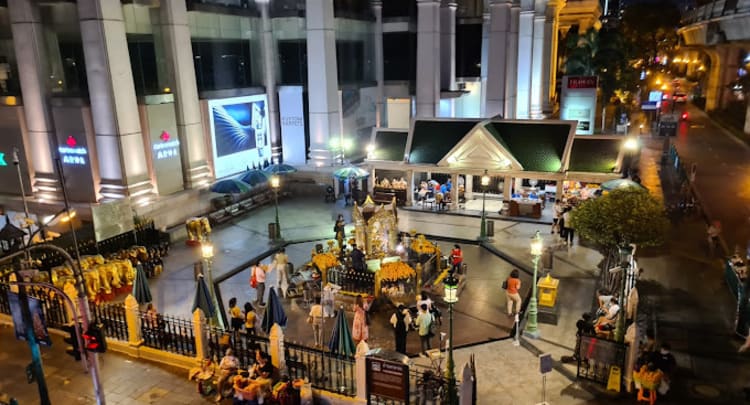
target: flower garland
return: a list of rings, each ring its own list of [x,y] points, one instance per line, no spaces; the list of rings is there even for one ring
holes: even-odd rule
[[[380,274],[381,280],[388,282],[393,282],[410,278],[416,276],[416,271],[412,267],[405,263],[401,262],[390,262],[382,265],[380,269]]]
[[[337,266],[340,264],[338,260],[335,255],[329,252],[324,253],[320,253],[313,256],[312,261],[315,266],[319,269],[322,270]]]
[[[419,254],[435,254],[437,250],[435,245],[429,241],[425,239],[424,235],[420,235],[412,241],[411,245],[411,249]]]

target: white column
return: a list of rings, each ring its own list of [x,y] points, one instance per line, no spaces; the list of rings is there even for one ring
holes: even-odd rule
[[[126,322],[128,333],[128,344],[133,347],[138,347],[144,343],[142,336],[141,320],[138,302],[132,294],[128,294],[124,302]]]
[[[519,14],[519,18],[517,50],[518,55],[516,69],[517,69],[516,104],[515,118],[526,119],[530,117],[532,63],[533,29],[534,11],[530,10],[522,9]]]
[[[511,200],[511,196],[512,192],[511,191],[513,182],[513,178],[509,176],[505,176],[504,178],[503,189],[503,201],[507,202]]]
[[[196,357],[199,362],[209,357],[208,336],[208,329],[205,315],[201,309],[196,308],[193,313],[192,319],[193,327],[193,332],[195,340]]]
[[[416,117],[436,117],[440,96],[440,30],[440,0],[417,0],[418,11],[417,42],[417,54],[416,113]]]
[[[84,54],[98,158],[98,171],[100,178],[99,194],[105,199],[117,199],[127,197],[139,197],[138,203],[153,197],[154,191],[148,172],[145,150],[141,132],[139,116],[126,38],[121,3],[117,0],[78,0],[77,5]]]
[[[308,87],[309,109],[310,141],[309,158],[311,163],[317,166],[330,165],[332,161],[332,155],[329,149],[329,138],[339,138],[341,133],[341,118],[338,86],[333,0],[306,0],[306,10],[308,69]]]
[[[548,77],[545,81],[545,62],[548,62],[545,57],[545,50],[549,44],[545,44],[545,36],[544,36],[546,16],[544,10],[540,11],[536,11],[533,18],[533,28],[531,76],[530,103],[530,118],[537,119],[543,118],[542,110],[543,108],[543,97],[545,87],[545,83],[548,83]]]
[[[471,174],[466,174],[465,177],[465,198],[467,201],[472,199],[474,198],[473,189],[473,175]]]
[[[376,98],[376,127],[384,127],[387,121],[384,116],[385,112],[384,99],[384,71],[383,36],[382,7],[382,0],[371,0],[372,7],[375,18],[374,32],[375,70],[375,78],[377,83]]]
[[[487,117],[491,117],[499,114],[501,115],[505,113],[506,94],[506,68],[508,37],[508,31],[510,27],[510,16],[511,4],[509,0],[491,0],[490,7],[490,28],[489,37],[487,87],[485,106],[485,112]]]
[[[442,6],[440,10],[440,30],[441,34],[440,47],[441,73],[440,71],[440,89],[455,90],[456,86],[456,69],[455,65],[456,45],[456,15],[457,3],[450,0]]]
[[[267,105],[271,145],[272,161],[276,162],[281,160],[281,139],[278,97],[276,85],[276,45],[273,35],[273,28],[269,11],[269,2],[260,1],[259,4],[261,12],[264,83],[266,90],[268,106]]]
[[[508,34],[508,47],[506,55],[506,89],[505,91],[506,97],[504,118],[516,118],[517,84],[518,46],[519,20],[520,16],[520,8],[518,4],[514,3],[511,7],[510,16],[510,28]]]
[[[457,210],[459,206],[459,193],[458,180],[459,174],[455,173],[451,175],[451,179],[452,187],[450,193],[451,200],[450,209],[453,210]]]
[[[180,144],[180,152],[183,174],[183,180],[186,188],[193,188],[205,185],[211,180],[211,172],[207,162],[207,153],[202,124],[200,104],[197,90],[196,79],[187,12],[185,2],[174,1],[170,2],[161,2],[159,13],[163,42],[167,63],[167,77],[175,97],[175,109],[176,123]]]
[[[487,117],[486,110],[487,75],[488,73],[489,50],[490,16],[489,12],[484,12],[483,15],[482,34],[480,72],[481,88],[480,111],[481,117]]]
[[[369,350],[368,344],[364,340],[359,342],[356,347],[355,360],[355,381],[357,382],[356,389],[356,398],[360,401],[367,401],[366,390],[366,376],[367,372],[366,367],[366,355]]]
[[[406,206],[413,206],[413,199],[415,187],[414,180],[414,171],[407,171],[406,174],[407,183],[406,198]]]
[[[48,72],[47,67],[49,63],[45,45],[44,33],[36,0],[8,0],[10,22],[19,74],[28,138],[28,153],[31,157],[29,168],[33,178],[32,190],[37,197],[59,198],[60,191],[53,160],[54,126],[49,105],[47,101],[50,95],[46,84]]]
[[[276,323],[274,323],[271,328],[269,335],[269,354],[271,357],[271,361],[274,366],[279,369],[283,369],[285,366],[284,343],[284,334],[282,328]]]

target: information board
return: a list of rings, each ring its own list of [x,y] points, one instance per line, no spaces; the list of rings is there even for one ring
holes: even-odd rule
[[[109,202],[91,205],[95,236],[96,241],[99,242],[124,233],[134,231],[133,211],[129,199],[122,199]]]
[[[380,402],[385,399],[408,403],[409,399],[409,367],[405,364],[372,357],[366,357],[366,383],[368,404],[375,404]]]

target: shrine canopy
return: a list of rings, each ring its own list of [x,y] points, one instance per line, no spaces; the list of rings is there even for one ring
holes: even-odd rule
[[[468,119],[416,119],[408,131],[380,128],[373,131],[367,162],[373,169],[468,174],[481,174],[486,169],[492,175],[553,180],[569,180],[601,182],[620,177],[625,137],[621,136],[593,135],[575,136],[576,121],[544,120],[490,120]]]

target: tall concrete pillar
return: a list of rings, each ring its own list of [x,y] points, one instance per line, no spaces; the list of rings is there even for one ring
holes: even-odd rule
[[[119,199],[128,196],[137,198],[136,202],[142,203],[153,197],[154,189],[149,176],[141,130],[121,5],[119,0],[78,0],[77,5],[81,34],[86,65],[86,69],[99,165],[100,187],[98,191],[103,199]]]
[[[406,206],[413,206],[413,200],[415,187],[414,176],[414,171],[408,170],[406,173],[407,184],[406,197]]]
[[[509,118],[516,118],[517,90],[518,45],[519,22],[520,14],[520,3],[513,3],[510,12],[510,28],[508,34],[508,47],[506,55],[506,99],[504,117]]]
[[[329,149],[329,139],[341,137],[341,118],[337,71],[334,15],[333,8],[333,0],[306,0],[306,10],[308,69],[308,84],[310,139],[309,159],[311,163],[317,166],[330,165],[332,161],[332,155]]]
[[[720,84],[721,94],[719,101],[719,108],[727,108],[733,97],[733,91],[729,86],[736,78],[740,60],[740,47],[729,45],[724,47],[723,47],[721,55],[723,68],[722,69],[722,79]]]
[[[188,16],[185,3],[178,1],[165,1],[160,4],[159,16],[161,25],[161,33],[163,37],[163,46],[167,62],[165,72],[169,84],[175,97],[175,109],[176,123],[180,145],[180,153],[184,183],[186,188],[194,188],[204,186],[211,181],[211,172],[207,162],[207,152],[204,137],[191,42],[188,21]]]
[[[416,113],[416,117],[436,117],[440,98],[440,0],[417,0],[418,12],[417,54]]]
[[[537,119],[543,118],[543,97],[545,86],[549,79],[545,79],[545,74],[549,60],[545,56],[545,49],[548,53],[549,44],[545,44],[545,28],[546,14],[545,5],[546,1],[536,0],[542,4],[535,12],[533,19],[532,52],[531,79],[530,106],[530,118]]]
[[[543,113],[551,113],[553,109],[556,87],[557,60],[558,46],[560,4],[554,0],[550,0],[547,6],[544,32],[545,44],[544,56],[546,60],[543,62],[544,70],[544,78],[542,99],[543,103]]]
[[[519,18],[517,49],[517,57],[516,74],[517,72],[516,95],[517,99],[516,105],[515,118],[526,119],[530,117],[532,73],[532,58],[534,19],[534,10],[523,6],[520,11]]]
[[[267,105],[271,146],[272,160],[275,162],[280,162],[281,156],[281,142],[280,121],[278,100],[276,74],[276,64],[277,58],[275,41],[273,37],[273,28],[270,16],[269,7],[270,2],[259,2],[261,12],[263,57],[264,85],[266,89],[268,106]]]
[[[445,1],[440,10],[440,30],[441,34],[440,47],[441,72],[440,73],[440,89],[456,90],[456,67],[455,63],[456,57],[456,15],[457,3],[452,0]]]
[[[480,72],[481,88],[480,111],[481,117],[487,117],[486,109],[487,77],[488,74],[490,23],[490,14],[486,7],[483,15],[482,34]]]
[[[490,29],[489,38],[488,61],[487,90],[485,96],[485,112],[487,117],[491,117],[497,115],[502,115],[505,113],[506,95],[506,63],[507,58],[510,23],[511,4],[510,0],[491,0],[490,7]]]
[[[55,199],[60,197],[59,183],[55,174],[55,166],[52,158],[53,154],[54,125],[49,105],[47,101],[50,95],[47,84],[48,66],[43,27],[40,18],[38,4],[33,0],[8,0],[8,7],[21,88],[26,123],[28,134],[28,152],[32,157],[29,168],[33,177],[32,190],[36,197]]]
[[[385,117],[385,108],[384,101],[385,97],[384,86],[384,64],[383,41],[382,3],[382,0],[372,0],[371,2],[373,13],[375,17],[374,35],[375,67],[375,78],[377,83],[376,94],[376,127],[384,127],[386,122]]]

